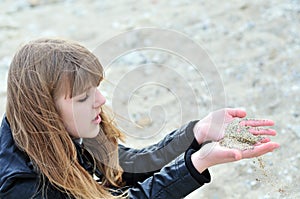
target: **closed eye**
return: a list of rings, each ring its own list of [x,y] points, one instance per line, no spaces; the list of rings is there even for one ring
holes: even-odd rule
[[[89,95],[86,94],[84,97],[84,98],[78,100],[78,102],[83,102],[87,100],[89,96]]]

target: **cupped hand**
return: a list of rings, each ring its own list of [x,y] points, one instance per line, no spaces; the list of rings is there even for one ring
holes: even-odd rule
[[[255,145],[253,149],[243,150],[234,149],[226,148],[222,146],[220,146],[218,142],[211,142],[207,144],[206,144],[198,151],[193,154],[192,155],[192,161],[195,167],[200,173],[204,171],[206,169],[212,166],[225,163],[232,162],[247,158],[251,158],[260,156],[272,151],[280,146],[279,145],[279,144],[275,142],[266,141],[256,145]]]
[[[239,118],[243,118],[246,116],[246,112],[244,110],[236,108],[225,108],[212,112],[204,118],[199,121],[195,124],[194,129],[193,128],[195,138],[199,144],[203,143],[207,141],[218,141],[224,137],[225,129],[227,125],[235,119]],[[271,129],[260,129],[256,127],[271,126],[275,123],[271,120],[264,120],[266,119],[259,120],[251,120],[243,121],[239,124],[242,125],[250,126],[252,127],[248,130],[255,135],[274,135],[277,133]]]

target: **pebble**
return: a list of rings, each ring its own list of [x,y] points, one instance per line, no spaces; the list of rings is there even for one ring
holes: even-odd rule
[[[143,117],[137,120],[139,121],[136,122],[139,126],[144,127],[149,126],[153,123],[152,122],[151,118],[147,117]]]

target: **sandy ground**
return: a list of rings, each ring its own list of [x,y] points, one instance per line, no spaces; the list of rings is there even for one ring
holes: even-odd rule
[[[299,62],[300,44],[300,2],[296,0],[256,1],[189,1],[185,0],[163,1],[123,1],[119,0],[111,1],[75,1],[69,0],[63,1],[45,0],[17,1],[1,0],[0,8],[0,114],[4,114],[6,97],[6,75],[13,54],[20,45],[30,40],[42,37],[60,37],[76,40],[98,54],[101,62],[108,64],[104,58],[108,51],[114,53],[123,48],[133,50],[133,52],[120,55],[106,68],[106,79],[100,87],[107,98],[107,103],[125,119],[120,121],[121,128],[126,132],[129,146],[141,147],[157,141],[171,130],[190,120],[203,117],[213,109],[225,106],[230,107],[244,107],[250,117],[273,119],[277,123],[274,127],[279,134],[274,139],[282,145],[280,149],[263,157],[264,170],[257,160],[245,160],[235,163],[211,167],[212,182],[190,194],[187,198],[300,198],[300,177],[299,173],[300,161],[300,101],[299,97],[300,85],[300,66]],[[152,40],[146,40],[157,31],[149,31],[145,34],[130,33],[126,39],[117,43],[109,43],[109,49],[102,44],[120,33],[143,27],[154,27],[160,29],[178,31],[174,37],[154,37],[156,48],[136,50],[137,44],[151,45]],[[180,34],[204,48],[212,61],[203,72],[201,67],[195,68],[186,55],[199,55],[203,61],[207,58],[200,49],[190,50],[187,44]],[[177,47],[171,51],[164,51],[159,48],[160,43]],[[222,97],[224,92],[226,98]]]

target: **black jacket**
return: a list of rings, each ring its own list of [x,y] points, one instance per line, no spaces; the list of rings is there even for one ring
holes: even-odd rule
[[[184,197],[204,184],[210,182],[210,175],[207,169],[200,175],[196,170],[192,164],[190,155],[200,148],[194,139],[192,130],[195,122],[191,122],[186,125],[166,136],[163,140],[156,144],[146,148],[138,150],[124,147],[123,145],[119,145],[119,156],[120,164],[124,171],[123,179],[126,183],[126,189],[129,188],[129,198],[135,199],[152,198],[174,199]],[[0,198],[6,199],[23,198],[53,198],[57,199],[62,198],[68,198],[67,194],[61,192],[50,184],[47,184],[47,188],[44,193],[42,191],[38,191],[40,186],[40,179],[29,158],[26,154],[18,149],[14,142],[7,118],[3,118],[0,131]],[[80,144],[74,142],[77,150],[78,158],[79,163],[88,171],[95,174],[101,179],[101,173],[98,171],[91,172],[91,164]]]

